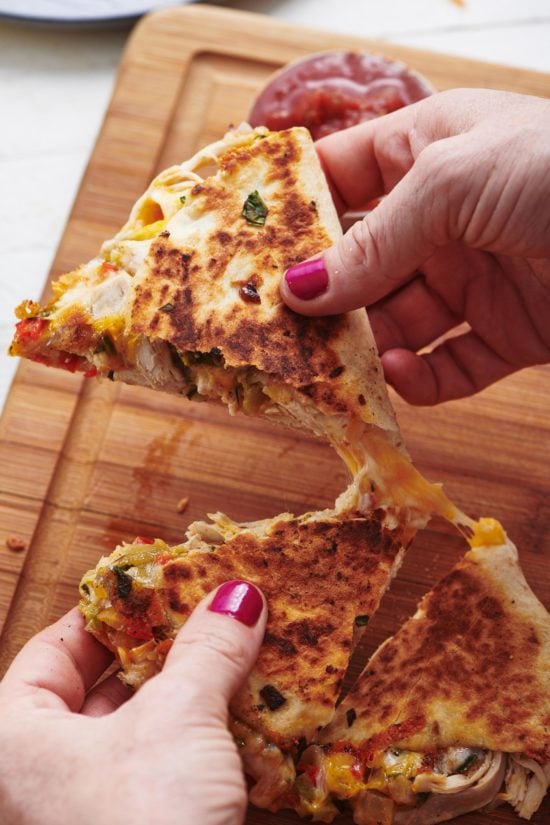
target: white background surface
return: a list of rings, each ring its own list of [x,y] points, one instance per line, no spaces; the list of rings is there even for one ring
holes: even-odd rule
[[[85,166],[100,127],[112,91],[116,69],[129,32],[128,26],[98,29],[24,25],[0,19],[0,247],[2,251],[0,277],[0,409],[3,405],[17,362],[4,354],[12,335],[14,306],[24,298],[38,298],[45,280]],[[254,11],[299,24],[313,26],[335,32],[377,38],[436,51],[550,72],[550,0],[466,0],[462,7],[449,0],[220,0],[218,5]],[[93,5],[92,0],[63,0],[63,5],[83,9]]]

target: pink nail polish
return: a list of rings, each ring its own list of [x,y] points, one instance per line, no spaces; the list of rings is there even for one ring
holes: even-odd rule
[[[290,268],[285,274],[285,280],[291,292],[297,297],[303,300],[310,300],[320,295],[327,289],[328,283],[328,274],[324,264],[323,257],[302,262]]]
[[[250,627],[254,626],[259,619],[263,606],[263,601],[259,591],[253,584],[240,580],[234,580],[225,583],[219,587],[208,609],[213,612],[233,617],[242,623]]]

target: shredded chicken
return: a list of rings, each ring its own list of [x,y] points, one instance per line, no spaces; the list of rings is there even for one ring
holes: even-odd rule
[[[506,760],[502,753],[488,753],[482,766],[469,776],[452,775],[440,778],[446,782],[440,782],[438,785],[423,803],[407,810],[396,811],[392,825],[432,825],[449,820],[471,811],[484,808],[494,800],[501,788],[504,777]],[[459,785],[455,780],[457,779],[465,780]],[[415,780],[415,784],[422,775],[421,773]]]
[[[505,785],[506,791],[504,797],[507,802],[514,807],[515,811],[521,818],[530,819],[539,807],[550,785],[550,763],[542,766],[534,760],[513,753],[508,760],[508,768],[505,778]]]
[[[496,759],[500,764],[500,755],[496,755],[491,752],[484,752],[482,758],[478,759],[476,769],[468,773],[453,772],[451,768],[448,772],[433,772],[425,771],[418,774],[413,783],[413,792],[418,793],[432,792],[442,794],[450,794],[457,793],[479,782],[494,764]]]

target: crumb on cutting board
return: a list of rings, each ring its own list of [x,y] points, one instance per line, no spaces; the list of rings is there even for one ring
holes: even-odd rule
[[[178,501],[177,506],[177,510],[179,513],[183,513],[187,508],[189,503],[189,496],[184,496]]]
[[[28,546],[26,541],[19,537],[13,535],[9,535],[6,539],[5,543],[7,548],[13,552],[22,552],[26,550]]]

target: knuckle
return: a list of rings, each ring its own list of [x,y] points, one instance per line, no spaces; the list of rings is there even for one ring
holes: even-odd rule
[[[356,222],[350,229],[344,238],[344,242],[348,258],[353,264],[353,270],[363,270],[367,268],[377,268],[381,262],[380,245],[376,234],[373,230],[368,214],[361,220]]]
[[[420,212],[420,225],[425,236],[438,245],[442,245],[460,236],[460,228],[464,221],[464,212],[463,207],[466,202],[465,194],[470,184],[466,147],[461,146],[460,141],[450,138],[429,144],[420,154],[415,165],[415,186]]]
[[[431,142],[420,153],[416,161],[417,171],[421,172],[427,183],[453,182],[460,173],[460,160],[462,151],[452,138]]]

